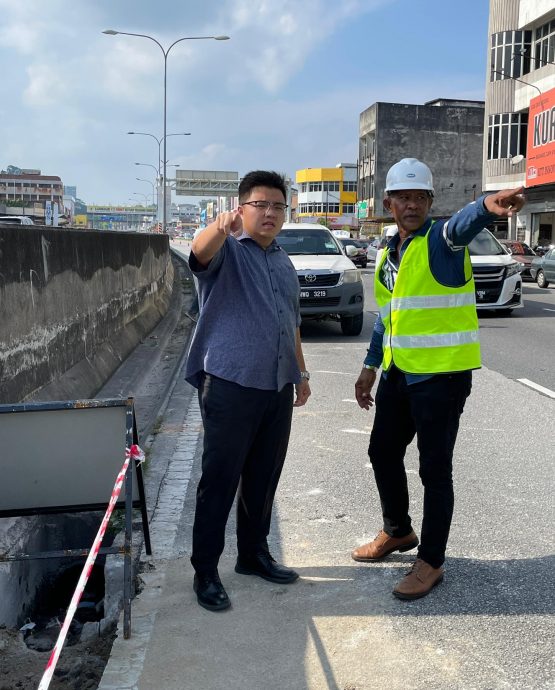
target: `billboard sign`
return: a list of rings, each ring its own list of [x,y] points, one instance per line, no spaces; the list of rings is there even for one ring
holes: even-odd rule
[[[529,111],[526,172],[526,188],[544,184],[555,183],[555,88],[531,99]]]
[[[195,196],[222,196],[229,197],[237,196],[239,183],[239,175],[237,171],[192,170],[182,170],[178,169],[176,172],[176,181],[175,191],[176,195]]]
[[[368,216],[368,202],[366,201],[361,201],[357,202],[357,217],[360,219],[367,218]]]
[[[52,204],[51,200],[46,200],[45,203],[45,225],[49,226],[52,225]]]

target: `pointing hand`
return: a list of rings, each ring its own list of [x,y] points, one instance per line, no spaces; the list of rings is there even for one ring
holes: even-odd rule
[[[516,212],[521,210],[525,203],[525,199],[523,195],[524,187],[513,189],[503,190],[494,194],[489,195],[485,197],[484,204],[488,211],[502,217],[511,217]]]
[[[239,234],[242,229],[242,219],[238,211],[231,211],[219,214],[216,220],[218,231],[222,234],[227,236]]]

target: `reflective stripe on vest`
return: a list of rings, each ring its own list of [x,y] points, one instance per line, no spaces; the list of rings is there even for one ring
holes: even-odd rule
[[[433,222],[425,236],[417,235],[412,239],[403,256],[392,294],[379,279],[389,251],[386,250],[375,275],[375,295],[385,330],[383,345],[384,354],[382,367],[387,371],[393,362],[398,368],[408,373],[423,374],[451,372],[477,368],[481,367],[474,285],[469,254],[465,249],[464,267],[467,280],[463,286],[453,288],[440,284],[433,276],[429,263],[429,236]]]

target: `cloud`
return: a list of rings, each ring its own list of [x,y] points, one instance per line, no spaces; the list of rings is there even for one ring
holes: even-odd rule
[[[421,103],[436,97],[482,98],[483,77],[474,91],[475,75],[441,77],[416,62],[402,65],[402,79],[389,58],[387,80],[375,73],[371,61],[375,43],[349,45],[350,31],[370,24],[370,13],[384,7],[386,0],[279,0],[205,0],[201,3],[164,0],[149,3],[132,0],[100,0],[94,3],[53,0],[46,9],[38,0],[0,0],[0,56],[3,66],[3,88],[11,97],[0,104],[0,168],[11,163],[60,175],[66,184],[77,184],[80,196],[90,202],[122,202],[138,188],[135,178],[155,175],[147,167],[138,175],[135,161],[157,165],[158,145],[149,137],[126,135],[128,131],[148,132],[160,139],[163,132],[163,92],[164,59],[159,47],[147,39],[121,35],[110,36],[100,33],[106,28],[154,35],[166,48],[179,36],[231,35],[231,41],[183,41],[170,50],[167,65],[167,133],[192,132],[191,136],[168,138],[168,159],[184,168],[237,170],[242,174],[253,168],[272,167],[293,176],[296,168],[356,161],[359,113],[377,100]],[[339,64],[338,71],[331,77],[326,70]],[[353,76],[356,61],[365,65]],[[431,51],[422,51],[418,60],[424,60]],[[388,8],[401,0],[388,0]]]

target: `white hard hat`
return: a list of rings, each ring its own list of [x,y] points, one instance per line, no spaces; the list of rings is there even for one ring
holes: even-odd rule
[[[398,230],[396,225],[385,226],[385,237],[392,237],[396,234]]]
[[[405,158],[392,166],[387,173],[385,191],[388,192],[402,190],[425,190],[434,194],[432,173],[428,166],[414,158]]]

